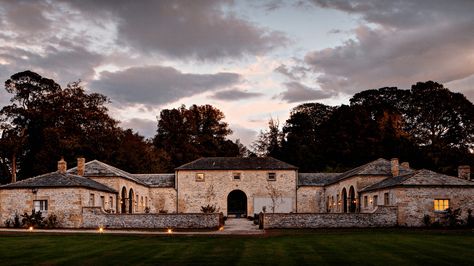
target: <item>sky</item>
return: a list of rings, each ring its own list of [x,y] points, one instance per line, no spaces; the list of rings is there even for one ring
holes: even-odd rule
[[[161,110],[196,104],[211,104],[224,112],[225,120],[233,131],[231,139],[239,139],[246,145],[252,144],[260,130],[266,129],[269,118],[278,119],[281,126],[289,116],[291,109],[302,103],[317,102],[329,105],[347,104],[352,95],[363,90],[394,86],[405,89],[419,81],[436,81],[474,101],[474,1],[416,0],[411,1],[391,0],[240,0],[137,1],[119,0],[47,0],[27,1],[0,0],[0,80],[4,81],[17,72],[30,70],[56,81],[62,86],[79,79],[88,91],[102,93],[110,98],[109,108],[111,116],[120,121],[122,127],[131,128],[147,137],[153,137],[157,128],[157,118]],[[0,90],[0,106],[7,105],[10,95]]]

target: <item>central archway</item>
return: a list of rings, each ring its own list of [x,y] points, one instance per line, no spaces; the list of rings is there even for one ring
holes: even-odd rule
[[[229,194],[227,198],[227,215],[230,216],[234,216],[238,218],[247,216],[247,197],[245,193],[243,191],[239,190],[234,190],[229,193]]]
[[[349,212],[352,213],[356,212],[356,207],[357,209],[356,202],[355,190],[353,186],[352,185],[349,190]]]

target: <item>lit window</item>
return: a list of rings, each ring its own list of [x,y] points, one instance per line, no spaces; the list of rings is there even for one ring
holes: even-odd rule
[[[384,205],[389,205],[390,204],[389,199],[389,193],[384,193]]]
[[[276,173],[268,173],[268,180],[271,181],[276,181]]]
[[[203,181],[205,180],[205,176],[204,173],[197,173],[196,176],[196,181]]]
[[[34,208],[35,212],[41,211],[42,212],[46,212],[48,209],[48,205],[47,200],[34,200]]]
[[[89,202],[89,206],[93,206],[91,207],[95,206],[95,196],[92,192],[90,195]]]
[[[376,207],[378,204],[378,197],[379,196],[375,195],[373,197],[373,207]]]
[[[233,179],[236,180],[240,180],[241,178],[241,174],[239,173],[233,173]]]
[[[440,212],[444,211],[449,208],[449,199],[435,199],[434,202],[434,210],[436,211],[440,211]]]
[[[364,207],[367,208],[368,206],[368,196],[364,196]]]

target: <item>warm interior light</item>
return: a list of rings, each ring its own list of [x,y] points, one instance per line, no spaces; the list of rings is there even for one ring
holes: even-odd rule
[[[223,231],[224,230],[224,226],[221,226],[219,229],[219,231]]]
[[[168,229],[167,232],[169,234],[171,234],[173,232],[172,229]]]

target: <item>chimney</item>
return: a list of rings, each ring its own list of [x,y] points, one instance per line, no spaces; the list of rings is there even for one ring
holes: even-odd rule
[[[77,158],[77,175],[82,176],[84,175],[85,169],[85,158],[81,157]]]
[[[399,162],[398,158],[392,158],[391,161],[391,172],[393,176],[398,176],[399,174]]]
[[[458,167],[458,177],[462,179],[471,180],[470,175],[471,175],[470,170],[470,166],[468,165],[462,165]]]
[[[410,167],[409,162],[402,162],[401,164],[401,168],[402,167],[406,169],[409,169]]]
[[[65,174],[67,169],[67,164],[63,157],[62,156],[60,161],[58,161],[58,172],[62,174]]]

